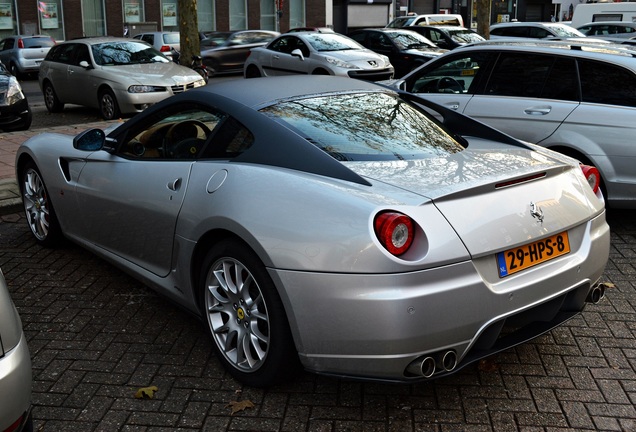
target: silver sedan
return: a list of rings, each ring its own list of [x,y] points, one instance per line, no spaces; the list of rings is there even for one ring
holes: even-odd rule
[[[523,143],[462,115],[414,96],[346,77],[295,77],[229,81],[184,93],[159,104],[112,130],[88,130],[75,137],[47,133],[28,140],[17,151],[16,166],[29,227],[40,244],[52,247],[66,237],[120,267],[202,318],[219,358],[232,375],[247,385],[264,386],[282,381],[300,366],[312,372],[378,380],[409,382],[447,375],[474,361],[544,333],[580,312],[588,301],[599,301],[603,295],[602,274],[609,254],[609,233],[597,169],[541,147]],[[427,112],[432,109],[445,119],[442,124]]]

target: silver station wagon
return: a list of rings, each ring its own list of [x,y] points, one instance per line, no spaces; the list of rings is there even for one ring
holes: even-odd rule
[[[634,51],[618,46],[598,45],[574,42],[507,42],[487,42],[457,49],[432,61],[389,85],[414,93],[474,118],[513,136],[563,153],[598,168],[603,182],[601,186],[611,207],[636,208],[636,146],[632,145],[636,131],[636,59]]]

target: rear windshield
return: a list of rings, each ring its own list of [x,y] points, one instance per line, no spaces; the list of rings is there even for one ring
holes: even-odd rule
[[[463,150],[463,146],[442,129],[435,121],[411,104],[392,93],[371,92],[363,93],[329,95],[284,102],[262,109],[265,114],[282,120],[290,125],[313,144],[340,161],[409,160],[433,157],[443,157]]]
[[[165,44],[179,44],[180,42],[180,34],[178,33],[165,33],[167,34],[163,34],[163,40]]]
[[[34,48],[51,47],[55,45],[55,43],[53,39],[46,37],[30,37],[26,38],[22,38],[23,43],[25,48]]]

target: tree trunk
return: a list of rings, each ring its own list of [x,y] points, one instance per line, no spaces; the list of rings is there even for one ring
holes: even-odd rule
[[[476,10],[477,28],[477,33],[484,37],[486,39],[490,38],[489,26],[490,28],[491,3],[491,0],[476,0],[477,2]]]
[[[181,65],[190,66],[191,64],[193,55],[200,55],[200,42],[198,28],[197,0],[178,0],[179,31],[180,33],[180,56],[179,61]]]

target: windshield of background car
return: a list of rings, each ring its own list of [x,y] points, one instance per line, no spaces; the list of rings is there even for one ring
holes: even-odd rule
[[[267,115],[284,121],[312,143],[339,161],[411,160],[432,157],[441,157],[462,151],[464,147],[421,110],[393,93],[375,92],[327,95],[282,102],[260,110]]]
[[[91,45],[94,59],[97,64],[103,66],[111,66],[135,64],[150,63],[158,62],[165,63],[171,62],[154,48],[143,42],[131,41],[118,41],[116,42],[109,42]]]
[[[449,30],[448,32],[452,40],[453,40],[459,43],[469,43],[480,42],[485,40],[481,35],[469,30],[465,29],[463,30]]]
[[[341,35],[333,34],[316,33],[314,34],[306,35],[305,38],[306,42],[310,44],[315,50],[320,52],[333,51],[350,50],[354,49],[357,50],[365,48],[352,39]]]
[[[423,36],[411,31],[407,32],[388,32],[387,34],[391,39],[400,49],[425,48],[436,48],[438,47]]]
[[[164,33],[163,36],[163,42],[166,44],[179,44],[180,42],[180,33]]]
[[[409,17],[403,17],[394,19],[391,23],[386,26],[389,28],[398,28],[405,27],[410,25],[415,21],[416,17],[417,16],[413,16]]]
[[[547,25],[554,33],[560,37],[586,37],[583,33],[575,29],[565,25]]]
[[[47,37],[27,37],[22,39],[23,41],[24,48],[36,48],[51,47],[55,45],[55,41],[51,38]]]

